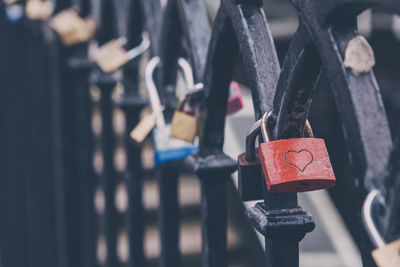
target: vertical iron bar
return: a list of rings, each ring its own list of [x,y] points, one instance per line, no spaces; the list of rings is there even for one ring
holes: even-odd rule
[[[180,223],[179,212],[178,186],[179,176],[179,163],[167,163],[160,166],[159,181],[158,179],[159,187],[160,202],[159,205],[159,221],[161,236],[161,248],[160,267],[177,267],[181,266],[181,257],[179,247],[179,227]]]
[[[58,244],[57,249],[57,267],[67,267],[69,262],[67,247],[67,234],[65,204],[65,190],[64,185],[65,175],[63,150],[62,127],[61,92],[62,88],[60,84],[60,74],[58,66],[59,54],[59,49],[54,31],[49,37],[49,43],[48,48],[50,55],[49,69],[46,74],[49,79],[51,99],[52,106],[50,111],[52,124],[52,151],[51,155],[53,168],[53,174],[54,180],[53,191],[55,206],[56,228],[56,238]],[[47,25],[47,31],[51,30]]]
[[[113,126],[113,111],[112,92],[116,85],[115,80],[108,76],[102,74],[98,85],[101,91],[100,103],[101,117],[102,123],[101,142],[100,140],[103,159],[103,171],[101,175],[101,179],[103,187],[105,200],[104,223],[104,228],[107,252],[106,263],[108,267],[113,267],[118,265],[117,250],[117,211],[115,205],[116,173],[114,162],[114,152],[115,144]]]
[[[227,191],[226,187],[227,183],[231,178],[231,174],[235,171],[237,166],[235,161],[219,151],[211,155],[193,155],[186,160],[194,170],[200,180],[201,186],[201,214],[202,236],[202,267],[224,267],[228,266],[227,248]]]
[[[179,162],[167,162],[159,166],[158,180],[160,200],[159,208],[159,220],[161,240],[161,250],[160,267],[181,267],[181,255],[179,245],[179,241],[180,235],[179,230],[180,226],[178,193],[179,187],[179,177],[180,171]],[[181,48],[182,29],[177,8],[177,0],[168,1],[168,3],[163,14],[162,23],[159,40],[167,44],[159,46],[159,53],[161,57],[160,66],[157,77],[159,93],[162,103],[165,107],[164,114],[166,122],[170,123],[177,103],[175,91],[178,65],[177,61]]]
[[[266,258],[266,266],[290,266],[292,267],[299,266],[299,242],[294,242],[288,245],[285,241],[281,242],[278,240],[267,239],[266,237],[265,241],[266,253],[265,252]]]
[[[88,267],[95,265],[95,244],[96,240],[94,227],[95,223],[94,194],[95,180],[95,176],[92,164],[93,144],[91,124],[92,106],[89,90],[90,86],[89,79],[93,64],[87,59],[88,44],[86,43],[75,47],[74,55],[70,58],[68,63],[71,73],[71,80],[72,85],[70,89],[74,91],[74,101],[76,105],[75,129],[76,133],[76,153],[75,158],[77,170],[77,192],[79,192],[79,230],[79,234],[80,238],[78,246],[81,252],[80,257],[80,265]]]
[[[227,210],[226,187],[226,183],[230,178],[230,174],[223,177],[216,175],[209,175],[205,176],[200,176],[201,186],[201,192],[202,200],[201,198],[202,246],[202,266],[207,267],[223,267],[228,265],[227,257]]]
[[[127,215],[127,224],[129,239],[130,260],[129,265],[135,267],[143,266],[145,260],[144,257],[144,211],[142,199],[143,177],[143,171],[141,159],[141,148],[131,143],[129,135],[131,130],[138,124],[142,108],[146,105],[146,101],[138,95],[139,77],[139,60],[135,59],[126,66],[124,70],[124,77],[125,93],[118,102],[125,114],[126,124],[126,130],[125,137],[127,160],[128,164],[127,169],[124,174],[124,178],[128,191],[129,201]]]
[[[25,116],[29,121],[25,122],[29,130],[21,128],[19,131],[26,131],[30,134],[27,139],[29,143],[27,151],[29,163],[27,167],[24,171],[26,174],[27,208],[28,240],[29,248],[30,266],[34,267],[38,266],[47,267],[58,265],[57,256],[58,251],[65,252],[66,248],[65,243],[57,244],[58,225],[56,219],[56,208],[63,209],[63,206],[55,206],[65,204],[55,199],[54,184],[64,177],[54,177],[55,171],[52,164],[48,164],[53,160],[52,156],[56,157],[60,155],[52,155],[53,151],[52,142],[59,138],[58,133],[52,133],[53,128],[60,125],[53,125],[52,108],[60,109],[52,101],[53,93],[59,89],[51,87],[47,76],[50,68],[57,68],[57,66],[53,65],[52,56],[57,56],[49,54],[49,46],[55,46],[56,42],[48,42],[45,38],[46,25],[39,23],[29,23],[31,27],[30,38],[26,56],[27,62],[29,64],[27,76],[28,86],[23,93],[29,100]]]
[[[26,189],[27,178],[29,174],[26,170],[28,166],[30,145],[29,133],[30,127],[29,121],[32,111],[29,110],[29,82],[27,78],[30,66],[27,56],[28,50],[25,43],[33,44],[32,36],[28,33],[32,33],[25,23],[9,23],[6,18],[4,9],[5,4],[1,3],[1,14],[0,25],[2,34],[7,37],[2,40],[0,49],[2,60],[0,76],[2,85],[9,90],[1,90],[1,122],[3,130],[1,134],[1,168],[3,172],[2,183],[0,190],[0,208],[2,216],[0,223],[0,246],[3,264],[10,266],[29,266],[29,242],[27,204],[29,200]],[[14,208],[9,208],[11,202]]]
[[[125,140],[126,146],[126,152],[128,165],[123,175],[125,184],[127,188],[129,200],[127,214],[127,227],[129,238],[129,266],[135,267],[143,266],[145,261],[144,252],[144,209],[142,200],[143,178],[143,169],[141,159],[141,147],[132,144],[130,140],[130,132],[139,122],[141,110],[146,104],[145,100],[134,92],[137,91],[138,81],[135,77],[138,78],[137,62],[132,62],[132,65],[126,67],[125,74],[130,73],[131,75],[125,75],[124,80],[126,93],[120,96],[117,102],[125,114],[126,124]],[[137,88],[131,88],[134,84]]]
[[[113,107],[112,94],[117,82],[115,78],[98,70],[93,73],[94,82],[100,90],[100,108],[102,127],[100,143],[103,159],[103,170],[100,176],[101,183],[104,193],[105,205],[104,216],[104,233],[106,241],[106,263],[107,267],[114,267],[118,266],[117,248],[117,218],[118,214],[115,205],[115,193],[117,181],[116,172],[114,164],[115,137],[113,127]],[[115,6],[116,2],[112,0],[101,0],[99,4],[100,9],[99,20],[99,28],[96,34],[96,39],[100,46],[113,39],[118,37],[117,16]]]
[[[124,176],[128,192],[129,200],[127,215],[127,224],[129,237],[130,261],[129,266],[136,267],[144,266],[145,261],[144,252],[144,209],[142,200],[143,178],[143,172],[141,158],[141,148],[132,144],[128,143],[126,148],[127,150],[127,155],[128,169]],[[138,123],[140,114],[140,107],[136,107],[129,109],[125,108],[127,130],[126,139],[129,143],[129,129],[133,129]]]
[[[125,66],[123,70],[123,80],[125,92],[121,97],[119,102],[121,108],[125,114],[126,125],[125,140],[125,144],[127,160],[127,168],[124,174],[124,180],[127,188],[129,201],[126,219],[129,243],[129,267],[139,267],[144,266],[145,262],[144,247],[144,228],[145,224],[143,203],[142,199],[143,181],[143,170],[141,158],[141,147],[132,144],[130,140],[130,132],[139,122],[142,108],[146,105],[146,101],[139,95],[139,79],[140,57],[134,59]],[[130,49],[140,44],[143,30],[143,16],[140,1],[132,1],[128,4],[129,10],[128,19],[126,25],[127,44]]]

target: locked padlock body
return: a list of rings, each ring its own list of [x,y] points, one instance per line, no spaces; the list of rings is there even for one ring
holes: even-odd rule
[[[182,111],[176,110],[173,117],[172,122],[171,133],[170,137],[173,138],[181,140],[189,143],[193,143],[195,139],[197,132],[197,118]]]
[[[385,247],[376,249],[372,251],[372,256],[378,267],[396,267],[400,266],[400,239],[398,240],[385,245]]]
[[[289,193],[302,192],[329,188],[333,186],[336,180],[331,164],[325,143],[323,139],[313,138],[294,138],[292,139],[286,139],[262,143],[259,148],[259,154],[267,186],[269,191],[279,193]]]
[[[195,142],[195,144],[191,144],[178,139],[170,138],[171,125],[166,125],[163,127],[157,127],[153,130],[153,134],[155,146],[155,163],[158,164],[166,162],[174,161],[183,159],[193,154],[198,152],[199,149],[198,144],[198,138]]]
[[[129,58],[127,52],[123,47],[119,41],[120,40],[113,40],[108,42],[99,48],[93,55],[94,60],[100,68],[104,73],[110,73],[115,71],[121,67],[129,62]]]
[[[236,82],[231,82],[230,87],[228,102],[227,107],[227,115],[231,115],[239,111],[243,108],[243,100],[239,84]]]
[[[238,156],[238,185],[239,193],[241,197],[242,201],[249,201],[258,200],[263,198],[263,182],[261,178],[262,173],[262,169],[259,161],[250,162],[246,160],[246,153],[243,153]]]

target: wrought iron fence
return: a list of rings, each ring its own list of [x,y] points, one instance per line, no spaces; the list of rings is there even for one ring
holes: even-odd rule
[[[98,26],[95,37],[67,47],[46,18],[39,21],[17,16],[32,0],[14,3],[1,2],[1,26],[3,39],[0,50],[4,64],[0,64],[3,84],[1,161],[4,177],[0,200],[3,214],[0,225],[0,266],[109,266],[146,266],[144,247],[144,229],[146,225],[143,202],[143,180],[142,147],[131,142],[131,130],[139,124],[142,112],[149,102],[154,106],[151,93],[148,100],[141,93],[141,75],[146,57],[146,43],[150,42],[149,56],[154,65],[146,68],[147,78],[153,81],[163,107],[164,125],[171,123],[179,101],[177,94],[178,73],[182,71],[187,81],[192,77],[191,99],[198,108],[199,127],[198,151],[192,154],[197,145],[190,146],[191,155],[179,156],[174,160],[157,160],[156,172],[159,189],[160,266],[173,267],[183,266],[179,247],[180,225],[178,187],[181,171],[187,167],[199,178],[201,193],[200,211],[202,246],[201,265],[211,267],[228,266],[227,221],[228,204],[227,191],[233,184],[231,176],[238,168],[238,162],[224,154],[225,130],[230,84],[239,69],[251,93],[255,120],[261,119],[266,112],[271,112],[268,126],[273,140],[303,137],[315,90],[321,77],[326,77],[332,90],[351,165],[352,202],[348,209],[355,221],[361,226],[364,200],[370,191],[377,192],[377,199],[370,203],[374,222],[385,240],[393,241],[399,238],[399,212],[398,145],[393,149],[391,133],[379,86],[373,73],[374,55],[368,43],[357,31],[357,15],[370,8],[378,7],[390,13],[400,14],[400,3],[395,0],[292,0],[293,5],[298,15],[298,27],[291,39],[281,66],[264,10],[269,6],[261,0],[222,0],[213,20],[203,0],[168,0],[164,7],[158,0],[132,0],[127,3],[110,0],[95,2],[87,0],[78,1],[79,17],[96,16]],[[244,212],[250,226],[265,236],[265,266],[284,267],[299,266],[299,242],[316,227],[312,216],[299,206],[297,193],[282,194],[269,191],[259,164],[258,169],[239,183],[243,199],[262,201]],[[92,49],[122,37],[126,38],[125,47],[135,48],[134,55],[115,71],[107,73],[94,63]],[[364,266],[376,266],[372,258],[371,223],[365,227],[351,228],[361,252]],[[129,260],[122,264],[117,248],[120,231],[127,230]],[[127,190],[128,202],[127,208],[122,214],[115,205],[118,184],[123,184]],[[120,138],[116,133],[113,118],[116,107],[124,113],[125,132]],[[116,169],[115,158],[117,145],[123,144],[126,154],[127,167],[122,171]],[[53,15],[71,8],[76,1],[55,1]],[[93,132],[93,110],[99,110],[102,131]],[[93,167],[95,149],[101,151],[102,162],[100,172]],[[103,191],[104,209],[100,214],[96,211],[95,200]],[[161,127],[158,123],[154,132],[154,146],[157,154],[159,142],[157,134]],[[114,94],[115,87],[125,88],[122,94]],[[165,150],[170,151],[189,147],[182,145]],[[104,239],[104,252],[99,249]],[[186,59],[187,67],[179,60]]]

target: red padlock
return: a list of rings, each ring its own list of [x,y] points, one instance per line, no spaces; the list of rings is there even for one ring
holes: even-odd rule
[[[260,144],[259,151],[260,158],[267,186],[269,191],[279,193],[290,193],[310,191],[329,188],[334,186],[336,179],[331,164],[325,143],[323,139],[315,138],[314,139],[310,125],[307,120],[306,127],[308,138],[299,138],[285,139],[274,141],[270,141],[270,136],[268,133],[268,125],[267,121],[271,113],[265,113],[261,122],[261,129],[265,142]]]
[[[236,82],[232,81],[230,84],[229,95],[227,109],[227,115],[231,115],[239,111],[243,108],[243,99],[240,88],[239,84]]]

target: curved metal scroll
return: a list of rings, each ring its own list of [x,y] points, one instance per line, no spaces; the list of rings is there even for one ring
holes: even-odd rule
[[[160,37],[162,44],[160,47],[161,66],[158,78],[160,95],[163,100],[167,115],[175,108],[176,97],[175,93],[176,77],[178,70],[177,62],[178,58],[183,56],[188,58],[193,67],[193,72],[195,83],[201,82],[205,65],[208,44],[210,39],[211,31],[207,14],[203,1],[199,0],[192,1],[176,0],[172,0],[167,3],[162,22],[162,27]]]
[[[372,70],[359,76],[344,66],[344,55],[349,41],[358,36],[356,28],[356,16],[369,7],[379,6],[387,10],[400,12],[400,3],[396,1],[343,0],[335,1],[295,1],[294,2],[299,14],[301,24],[295,36],[302,36],[302,44],[294,39],[285,60],[277,91],[278,91],[274,104],[274,113],[277,117],[277,126],[275,130],[275,138],[287,138],[301,136],[310,106],[315,85],[319,77],[319,69],[324,68],[334,93],[338,109],[342,118],[346,139],[355,176],[358,185],[357,198],[363,199],[365,192],[376,188],[382,189],[384,179],[387,175],[389,155],[392,148],[390,131],[379,88]],[[301,57],[297,58],[292,53],[299,55],[296,50],[305,50],[310,48],[308,55],[303,52]],[[369,258],[369,251],[365,251],[365,258]]]
[[[229,84],[231,80],[235,60],[238,55],[240,50],[252,95],[255,114],[256,119],[259,119],[263,113],[271,109],[276,85],[279,78],[280,68],[275,48],[270,31],[267,25],[265,16],[260,6],[251,4],[243,4],[237,5],[231,1],[224,1],[217,15],[214,25],[212,38],[210,44],[204,79],[204,84],[207,96],[207,103],[206,120],[204,128],[207,129],[202,140],[200,153],[203,155],[211,154],[222,150],[223,145],[224,127]]]
[[[318,1],[294,1],[300,15],[301,25],[296,35],[305,35],[306,42],[298,46],[294,39],[292,46],[315,47],[313,52],[294,62],[290,53],[286,58],[283,69],[293,69],[289,72],[296,74],[309,67],[315,71],[306,72],[306,79],[310,80],[308,87],[298,88],[298,80],[295,76],[289,77],[282,76],[278,86],[278,92],[284,91],[286,95],[278,94],[275,100],[274,114],[278,116],[278,126],[274,134],[279,138],[287,138],[300,133],[292,133],[294,128],[302,128],[308,113],[315,84],[318,79],[318,68],[325,68],[336,97],[336,102],[340,113],[343,119],[345,134],[350,151],[352,161],[359,179],[364,178],[364,185],[369,189],[381,186],[383,177],[385,177],[389,154],[392,146],[390,134],[385,112],[377,84],[372,71],[361,75],[354,74],[351,70],[345,68],[343,63],[345,50],[349,41],[357,35],[355,21],[355,16],[367,8],[377,5],[396,10],[400,10],[399,4],[395,4],[391,1],[324,1],[324,5]],[[315,60],[317,50],[322,61]],[[304,112],[293,112],[300,109]],[[299,98],[302,102],[296,102]]]

